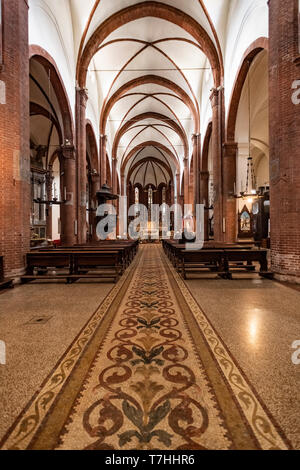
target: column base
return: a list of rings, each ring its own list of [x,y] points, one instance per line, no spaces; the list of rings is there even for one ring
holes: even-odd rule
[[[300,276],[288,274],[274,273],[274,279],[281,282],[288,282],[288,283],[300,285]]]

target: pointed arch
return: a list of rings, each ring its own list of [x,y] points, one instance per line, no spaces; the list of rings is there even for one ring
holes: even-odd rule
[[[98,48],[109,35],[119,28],[133,21],[147,17],[151,17],[163,19],[172,23],[182,28],[196,40],[201,46],[203,51],[208,58],[213,71],[214,81],[215,88],[222,84],[222,67],[220,63],[218,51],[209,35],[201,25],[193,18],[181,10],[166,4],[154,1],[146,1],[128,7],[114,14],[100,25],[98,27],[89,39],[81,55],[78,60],[77,73],[77,80],[81,88],[85,88],[88,67]]]

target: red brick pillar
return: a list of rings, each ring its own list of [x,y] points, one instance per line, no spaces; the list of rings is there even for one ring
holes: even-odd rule
[[[5,266],[5,274],[17,276],[23,272],[25,261],[25,254],[30,246],[30,208],[31,202],[30,179],[29,120],[29,86],[28,33],[28,3],[23,0],[10,0],[5,2],[2,13],[3,17],[3,57],[0,66],[0,254],[4,256]]]
[[[52,176],[52,165],[49,164],[48,169],[48,173],[46,176],[46,188],[47,200],[52,200],[53,196],[54,197],[52,189],[52,185],[53,181]],[[52,206],[46,206],[46,238],[48,239],[52,239]]]
[[[184,175],[183,177],[184,181],[183,196],[184,200],[184,204],[188,204],[190,203],[189,196],[189,179],[190,181],[189,174],[189,167],[188,160],[186,157],[184,160]]]
[[[61,148],[63,159],[63,178],[62,199],[66,201],[61,207],[61,240],[63,245],[73,246],[76,242],[75,230],[76,210],[76,165],[75,154],[76,154],[74,146],[63,146]]]
[[[209,182],[209,172],[207,171],[201,171],[200,176],[200,203],[205,205],[206,208],[209,206],[209,190],[208,186]],[[204,215],[204,239],[205,241],[209,239],[209,225],[208,221],[209,215],[209,211],[206,209]]]
[[[87,237],[86,196],[87,181],[86,160],[86,108],[88,97],[86,89],[77,88],[76,93],[76,134],[77,156],[77,230],[77,237],[78,243],[82,244],[86,243]]]
[[[122,172],[121,177],[121,196],[122,196],[126,195],[125,186],[125,176]]]
[[[118,181],[117,166],[117,162],[116,158],[113,158],[112,161],[112,188],[113,194],[117,194],[118,190]]]
[[[271,231],[271,252],[272,268],[279,278],[300,281],[300,106],[293,98],[295,81],[300,79],[298,32],[298,1],[292,1],[286,2],[278,0],[269,0],[269,22],[270,40],[269,64],[270,128],[270,185]]]
[[[92,239],[93,241],[97,241],[98,239],[96,231],[96,224],[97,220],[96,215],[96,210],[94,209],[97,209],[98,203],[96,195],[97,193],[100,189],[100,181],[99,174],[95,175],[92,175],[92,182],[91,186],[92,198],[92,206],[93,211],[91,213],[90,219],[92,227]]]
[[[118,183],[117,164],[117,160],[116,158],[112,158],[112,190],[113,194],[118,194]],[[117,235],[121,234],[120,233],[119,214],[119,200],[114,200],[112,203],[115,208],[117,215]]]
[[[177,197],[177,204],[180,204],[183,208],[183,188],[181,188],[180,181],[180,172],[176,173],[176,179]]]
[[[214,185],[214,237],[215,241],[223,241],[223,206],[222,195],[223,191],[222,176],[222,118],[223,96],[223,88],[213,89],[210,97],[212,108],[212,136],[211,141],[213,165]]]
[[[193,196],[195,206],[198,204],[202,203],[202,201],[200,201],[200,179],[201,157],[201,135],[199,134],[194,134],[193,137],[193,150],[194,172],[194,198]]]
[[[238,147],[238,144],[234,142],[228,142],[224,144],[223,161],[223,203],[225,222],[225,230],[224,241],[231,243],[235,243],[237,238],[237,219],[236,200],[234,196],[236,180],[236,163]]]
[[[100,138],[100,163],[101,175],[100,173],[101,186],[107,183],[107,161],[106,152],[107,136],[105,135],[101,135]]]
[[[194,163],[194,159],[192,159],[191,164],[189,170],[189,180],[188,199],[188,203],[193,205],[194,207],[194,202],[195,186],[194,188],[195,183],[194,172],[194,168],[195,164]]]
[[[175,202],[175,198],[174,183],[175,182],[171,181],[170,188],[170,204],[168,205],[172,206]]]

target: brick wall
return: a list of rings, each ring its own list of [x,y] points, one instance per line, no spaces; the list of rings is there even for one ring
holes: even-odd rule
[[[292,84],[296,79],[300,79],[300,68],[295,61],[299,57],[298,42],[298,0],[269,0],[270,16],[270,40],[269,44],[270,54],[270,167],[271,193],[271,253],[272,267],[278,277],[293,280],[300,280],[300,106],[292,103]]]
[[[0,254],[5,256],[5,275],[18,275],[24,267],[24,253],[29,249],[30,229],[30,190],[29,157],[29,82],[28,39],[28,3],[24,0],[11,0],[3,2],[3,63],[0,67],[1,98],[0,103]]]

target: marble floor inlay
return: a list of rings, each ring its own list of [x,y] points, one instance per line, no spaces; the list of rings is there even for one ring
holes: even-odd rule
[[[200,449],[287,449],[291,446],[280,428],[192,295],[184,282],[166,259],[160,246],[143,246],[136,260],[109,294],[23,411],[0,444],[1,449],[94,449],[101,450]]]

